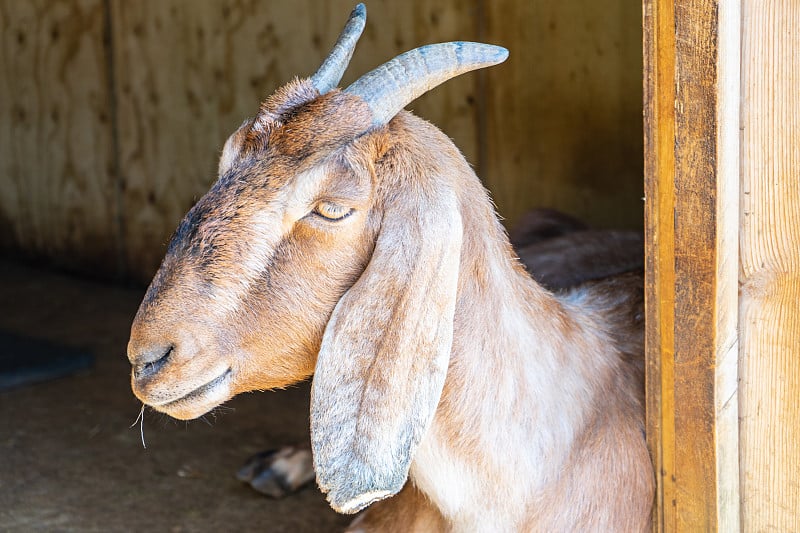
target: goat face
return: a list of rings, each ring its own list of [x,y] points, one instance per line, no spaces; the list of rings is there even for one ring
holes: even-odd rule
[[[359,130],[373,127],[362,100],[334,90],[299,107],[267,133],[260,152],[249,145],[257,119],[244,125],[225,145],[219,180],[183,220],[134,320],[128,352],[134,368],[132,382],[135,394],[145,403],[176,418],[195,418],[239,392],[285,386],[315,373],[312,395],[312,441],[318,481],[336,510],[352,512],[400,490],[405,482],[413,450],[432,419],[444,382],[451,346],[461,245],[462,224],[451,184],[443,178],[449,158],[423,165],[432,174],[424,175],[417,159],[410,165],[394,157],[404,142],[391,141],[392,127],[358,135]],[[298,134],[314,138],[310,152],[293,141]],[[306,82],[296,82],[286,93],[303,94]],[[347,142],[331,138],[331,132],[347,129]],[[293,132],[287,143],[285,131]]]
[[[399,491],[405,483],[412,455],[435,411],[443,386],[451,348],[461,246],[462,225],[452,168],[469,169],[454,146],[436,129],[398,113],[409,101],[453,76],[505,60],[506,50],[475,43],[447,43],[420,48],[402,55],[359,79],[345,91],[330,90],[339,80],[363,24],[364,8],[358,5],[330,57],[310,80],[292,82],[266,100],[255,118],[245,123],[226,143],[220,163],[219,180],[183,220],[135,318],[127,354],[133,366],[132,389],[143,402],[177,418],[195,418],[239,392],[285,386],[313,374],[311,432],[317,481],[336,511],[353,512]]]
[[[312,375],[324,328],[335,305],[360,274],[371,254],[377,225],[368,142],[351,142],[371,125],[372,117],[362,100],[337,91],[317,97],[308,85],[297,81],[266,103],[256,120],[244,124],[225,144],[217,183],[187,214],[173,237],[164,260],[147,293],[134,322],[128,352],[134,367],[132,382],[135,394],[144,402],[176,418],[194,418],[241,391],[281,387]],[[280,116],[283,109],[291,109],[291,117]],[[312,101],[296,104],[311,93]]]

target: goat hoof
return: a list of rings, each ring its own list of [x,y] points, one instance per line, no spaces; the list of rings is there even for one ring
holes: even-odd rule
[[[279,449],[262,452],[250,457],[236,474],[237,479],[248,484],[256,491],[273,498],[281,498],[299,490],[315,478],[313,467],[312,456],[310,450],[291,446],[286,446]]]

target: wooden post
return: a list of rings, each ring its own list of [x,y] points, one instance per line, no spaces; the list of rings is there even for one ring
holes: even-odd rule
[[[740,368],[741,462],[742,526],[745,531],[800,531],[800,4],[795,0],[745,2],[742,20],[742,46],[741,289],[739,328],[741,337]]]
[[[735,531],[739,529],[739,497],[737,399],[737,266],[738,202],[739,4],[735,1],[646,0],[644,4],[645,110],[645,224],[647,247],[646,265],[648,437],[658,477],[654,531]]]

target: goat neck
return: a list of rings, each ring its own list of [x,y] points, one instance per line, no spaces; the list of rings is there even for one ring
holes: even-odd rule
[[[392,137],[403,141],[394,145],[393,166],[402,158],[416,161],[430,153],[438,154],[434,160],[422,161],[430,173],[442,175],[456,192],[464,226],[451,358],[441,399],[432,423],[416,453],[410,472],[412,480],[434,503],[456,530],[556,530],[581,524],[581,502],[575,496],[565,497],[566,492],[583,493],[575,476],[562,475],[568,464],[582,458],[581,441],[600,424],[640,427],[635,394],[628,394],[620,406],[612,402],[600,416],[595,406],[604,404],[599,396],[611,386],[636,387],[620,376],[619,358],[598,320],[536,284],[519,263],[484,188],[459,152],[441,132],[414,116],[402,113],[390,123]],[[571,464],[583,476],[593,475],[599,485],[617,481],[599,469]],[[637,440],[641,459],[648,460],[640,433],[624,430],[626,436]],[[567,501],[577,508],[562,512]],[[587,487],[596,488],[591,479],[584,478]],[[559,503],[552,498],[560,494],[565,498]],[[589,493],[585,499],[588,506],[593,496]]]

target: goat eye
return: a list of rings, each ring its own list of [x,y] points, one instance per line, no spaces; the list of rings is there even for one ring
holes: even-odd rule
[[[352,213],[352,209],[344,206],[328,202],[320,202],[314,209],[315,214],[327,220],[334,221],[344,219]]]

